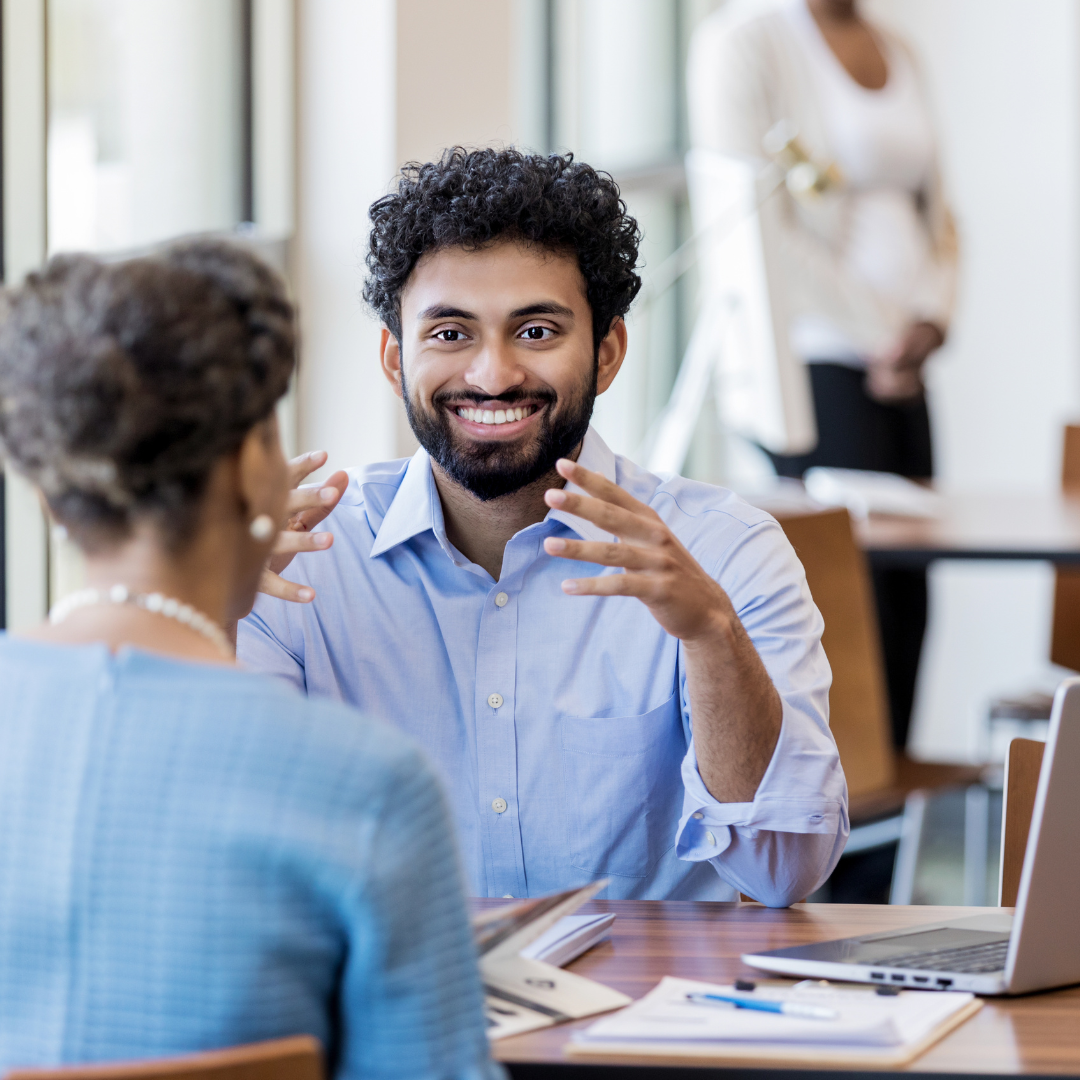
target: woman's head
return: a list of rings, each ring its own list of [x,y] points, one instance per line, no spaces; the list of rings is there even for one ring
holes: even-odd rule
[[[41,490],[54,516],[84,550],[93,555],[123,544],[135,531],[149,526],[167,549],[178,552],[192,540],[199,527],[208,485],[225,460],[251,458],[244,445],[259,441],[280,459],[273,427],[273,407],[285,391],[296,359],[293,311],[279,276],[243,248],[217,241],[197,240],[180,243],[155,256],[107,264],[83,255],[56,257],[19,287],[4,293],[0,313],[0,452]],[[278,478],[253,512],[281,513],[285,497],[283,464]]]

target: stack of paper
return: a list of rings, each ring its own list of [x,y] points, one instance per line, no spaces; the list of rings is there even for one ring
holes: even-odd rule
[[[630,1003],[630,997],[526,954],[529,947],[607,885],[606,878],[579,889],[540,898],[525,900],[477,914],[473,921],[486,997],[488,1036],[492,1040],[615,1009]],[[581,944],[577,937],[583,927],[572,928],[569,942],[565,933],[558,933],[552,945],[558,951],[571,950]]]
[[[610,929],[616,917],[614,913],[565,916],[530,944],[521,950],[519,955],[551,964],[557,967],[563,967],[597,944],[610,937]]]
[[[873,989],[843,989],[819,984],[790,987],[760,986],[747,994],[730,987],[668,977],[644,998],[578,1033],[566,1051],[576,1056],[623,1054],[648,1057],[755,1058],[808,1061],[838,1061],[897,1064],[911,1059],[979,1009],[981,1002],[970,993],[905,991],[896,996],[878,996]],[[814,1005],[836,1013],[832,1019],[812,1019],[717,1004],[700,1004],[687,999],[692,992]]]
[[[941,497],[932,490],[896,474],[848,469],[815,467],[808,470],[804,477],[806,492],[817,502],[827,506],[844,506],[855,518],[864,519],[871,513],[877,513],[924,518],[937,516],[940,512]]]

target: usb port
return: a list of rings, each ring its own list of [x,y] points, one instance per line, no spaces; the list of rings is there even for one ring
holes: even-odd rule
[[[912,978],[915,983],[925,984],[929,982],[929,978],[924,976],[913,976]]]
[[[947,988],[953,984],[953,980],[946,978],[937,978],[936,982],[938,986],[943,988]]]
[[[885,980],[885,974],[881,972],[871,972],[870,975],[871,978],[877,980]]]
[[[890,977],[892,981],[897,982],[904,982],[906,977],[904,975],[896,974],[891,974]]]

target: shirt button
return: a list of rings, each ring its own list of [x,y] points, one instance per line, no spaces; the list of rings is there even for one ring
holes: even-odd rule
[[[503,898],[510,899],[514,899],[513,894],[503,894]]]
[[[498,709],[503,705],[504,701],[503,697],[498,693],[493,693],[488,696],[487,701],[488,705],[493,709]]]
[[[710,846],[716,846],[716,839],[713,833],[711,831],[705,833],[705,838],[707,842]]]
[[[509,597],[505,592],[499,592],[496,596],[494,601],[497,607],[502,608],[508,603]]]
[[[701,811],[693,813],[692,817],[697,820],[702,820],[704,815]]]
[[[507,804],[505,800],[501,798],[497,798],[492,801],[491,807],[496,813],[501,814],[507,810]]]

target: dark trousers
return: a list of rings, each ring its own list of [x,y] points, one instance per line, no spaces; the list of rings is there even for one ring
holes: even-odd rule
[[[925,398],[898,405],[880,404],[866,394],[864,372],[838,364],[816,363],[809,366],[819,440],[817,447],[807,455],[770,455],[779,475],[798,478],[813,465],[890,472],[917,479],[931,478],[933,472],[929,418]],[[894,743],[899,750],[906,747],[919,661],[927,618],[927,583],[925,570],[891,569],[872,571],[885,665]]]

